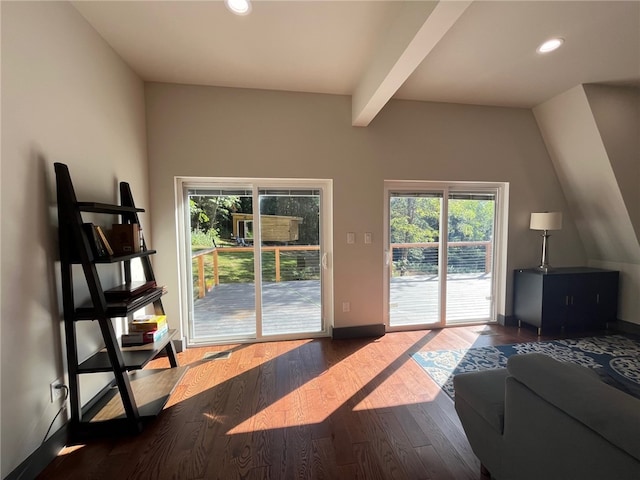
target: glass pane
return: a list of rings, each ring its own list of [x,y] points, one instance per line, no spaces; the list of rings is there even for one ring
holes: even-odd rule
[[[197,340],[233,337],[256,337],[255,284],[251,221],[252,199],[250,191],[225,192],[221,191],[194,191],[188,191],[190,211],[190,231],[192,258],[193,295],[192,314],[192,337]]]
[[[492,305],[492,290],[493,239],[495,210],[495,194],[454,193],[449,196],[448,207],[448,229],[446,319],[447,324],[490,320]]]
[[[438,272],[439,256],[439,235],[442,198],[437,194],[409,194],[395,193],[391,195],[389,208],[390,226],[390,248],[391,252],[390,273],[390,302],[389,321],[391,326],[426,324],[439,322],[440,309],[439,302],[439,293],[440,285]]]
[[[260,217],[262,276],[262,327],[263,335],[322,332],[323,328],[321,302],[320,202],[320,191],[298,190],[260,191]]]

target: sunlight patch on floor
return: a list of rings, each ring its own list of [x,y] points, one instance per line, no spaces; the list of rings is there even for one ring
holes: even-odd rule
[[[363,400],[354,407],[352,411],[374,410],[408,405],[429,402],[433,401],[441,391],[429,390],[424,389],[421,393],[408,392],[405,387],[399,387],[395,385],[390,381],[385,381]]]
[[[64,447],[58,454],[58,456],[64,456],[69,455],[85,447],[85,445],[84,444],[81,444],[77,445],[73,445]]]
[[[400,368],[414,363],[408,354],[417,347],[424,346],[435,336],[430,332],[426,332],[423,337],[391,354],[379,356],[380,342],[363,345],[323,371],[315,373],[308,379],[302,374],[297,386],[276,385],[276,390],[260,401],[269,404],[258,407],[258,412],[247,418],[241,419],[237,425],[231,426],[226,433],[232,435],[269,430],[321,424],[341,409],[347,408],[351,411],[380,409],[429,402],[433,401],[441,392],[440,388],[435,388],[415,363],[415,380],[397,373]],[[259,350],[253,352],[253,358],[248,366],[254,368],[261,363],[272,360],[285,352],[279,351],[277,355],[260,358]],[[302,345],[306,341],[293,341],[286,346],[292,350]],[[268,343],[253,347],[268,348]],[[273,399],[273,394],[282,395]]]
[[[307,404],[305,397],[309,397],[309,392],[305,389],[300,388],[284,396],[259,412],[240,423],[227,432],[228,435],[253,432],[255,431],[285,428],[322,423],[328,416],[327,412],[322,409],[309,408],[305,408]]]

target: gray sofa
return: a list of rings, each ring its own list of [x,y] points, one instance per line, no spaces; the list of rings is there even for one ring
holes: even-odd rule
[[[559,362],[542,354],[533,353],[509,357],[506,369],[459,374],[454,378],[455,407],[473,451],[493,478],[500,480],[515,479],[607,480],[640,479],[640,399],[603,381],[603,377],[591,369],[570,363]]]

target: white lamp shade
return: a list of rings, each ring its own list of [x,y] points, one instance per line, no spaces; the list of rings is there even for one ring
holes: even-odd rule
[[[531,213],[530,225],[530,229],[535,230],[560,230],[562,227],[562,212],[543,212],[539,213]]]

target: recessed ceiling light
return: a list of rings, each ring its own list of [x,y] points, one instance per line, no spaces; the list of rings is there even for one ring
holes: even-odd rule
[[[251,11],[251,5],[250,0],[225,0],[225,4],[229,10],[233,13],[237,15],[248,15]]]
[[[554,51],[560,47],[564,43],[564,39],[560,38],[552,38],[542,43],[536,50],[540,54],[548,53]]]

